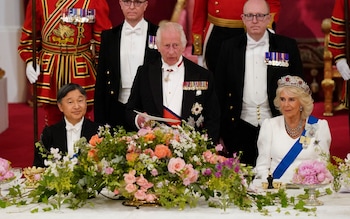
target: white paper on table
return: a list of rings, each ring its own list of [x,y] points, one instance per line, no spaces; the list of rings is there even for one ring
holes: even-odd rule
[[[134,112],[141,116],[142,116],[148,120],[159,121],[163,122],[167,122],[174,123],[181,122],[180,120],[167,118],[159,117],[150,115],[145,113],[139,112],[135,110],[134,111]]]

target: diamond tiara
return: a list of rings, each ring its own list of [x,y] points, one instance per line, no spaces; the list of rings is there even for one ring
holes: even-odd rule
[[[307,94],[311,94],[311,91],[309,87],[305,81],[301,78],[297,76],[286,75],[288,76],[283,76],[282,78],[278,80],[278,86],[281,87],[289,86],[296,87],[303,89]]]

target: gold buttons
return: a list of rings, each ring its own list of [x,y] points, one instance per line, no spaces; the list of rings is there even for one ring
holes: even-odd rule
[[[229,108],[231,111],[233,108],[232,104]]]
[[[115,91],[110,91],[110,95],[111,93],[113,96],[114,92]]]

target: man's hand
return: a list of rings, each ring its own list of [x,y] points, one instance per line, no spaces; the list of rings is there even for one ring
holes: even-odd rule
[[[36,66],[36,70],[34,70],[33,66],[33,62],[31,61],[27,63],[26,70],[26,75],[30,83],[32,84],[36,82],[40,73],[40,68],[38,64]]]
[[[346,59],[340,59],[336,64],[336,66],[338,70],[342,76],[344,80],[349,80],[350,78],[350,70],[348,65]]]

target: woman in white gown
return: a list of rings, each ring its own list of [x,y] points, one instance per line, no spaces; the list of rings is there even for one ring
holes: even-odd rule
[[[302,161],[309,160],[328,160],[331,138],[328,122],[325,120],[316,118],[311,115],[313,108],[313,101],[309,86],[300,78],[296,76],[288,76],[290,75],[281,78],[278,82],[278,88],[276,92],[276,97],[274,101],[275,106],[279,109],[282,115],[277,117],[265,120],[261,127],[257,143],[259,152],[255,168],[256,174],[256,179],[261,179],[264,181],[271,174],[276,181],[287,183],[291,181],[295,170]]]

